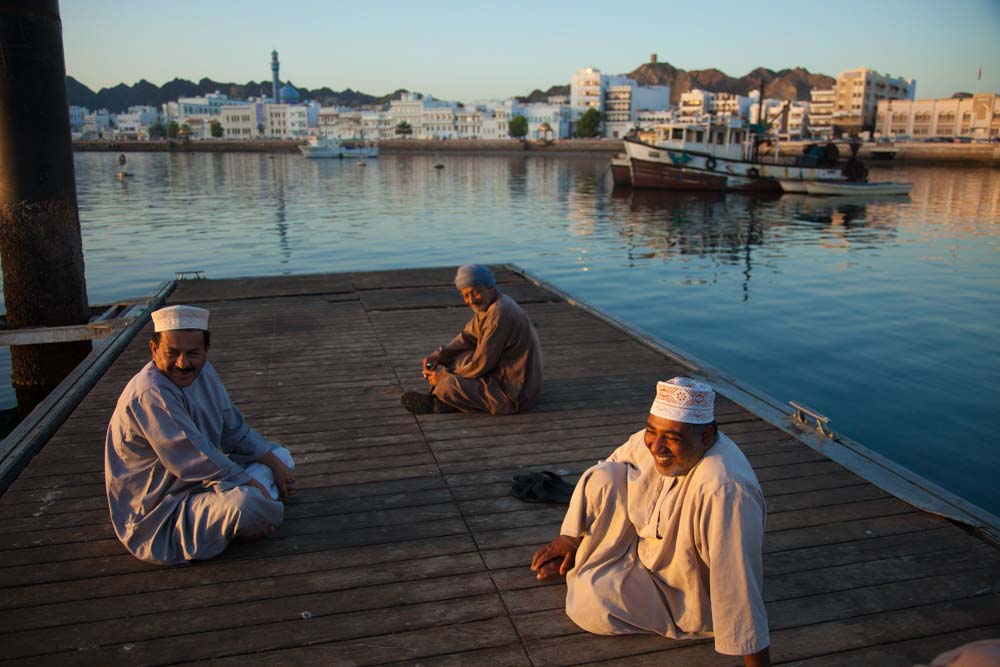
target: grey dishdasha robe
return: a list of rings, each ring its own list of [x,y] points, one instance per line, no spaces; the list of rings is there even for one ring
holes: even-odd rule
[[[105,481],[112,522],[118,539],[137,559],[169,565],[195,559],[206,559],[221,553],[234,537],[259,537],[283,520],[283,504],[265,496],[249,484],[250,476],[244,467],[278,446],[250,428],[228,395],[214,368],[207,361],[195,382],[183,390],[172,383],[151,361],[129,381],[120,397],[108,427],[105,448]]]

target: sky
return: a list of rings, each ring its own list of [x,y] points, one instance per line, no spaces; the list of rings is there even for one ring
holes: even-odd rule
[[[844,70],[862,67],[917,80],[916,98],[947,97],[958,91],[1000,92],[1000,0],[856,0],[779,2],[771,0],[635,0],[622,4],[606,0],[538,1],[506,0],[498,4],[445,0],[344,2],[340,0],[241,0],[232,2],[119,0],[60,0],[67,73],[94,90],[145,79],[159,86],[175,78],[241,83],[270,80],[270,51],[279,51],[281,79],[298,87],[352,89],[380,97],[401,88],[451,100],[501,99],[569,83],[570,75],[592,65],[607,74],[629,73],[656,53],[659,60],[685,70],[715,68],[737,78],[760,66],[774,70],[797,67],[832,76]]]

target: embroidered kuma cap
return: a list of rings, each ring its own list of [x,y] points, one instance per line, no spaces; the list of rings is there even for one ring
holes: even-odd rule
[[[489,268],[485,266],[477,264],[467,264],[460,267],[456,273],[455,282],[456,288],[460,290],[478,285],[482,285],[491,288],[495,286],[495,279],[493,274]]]
[[[187,329],[208,330],[209,311],[202,308],[184,305],[176,305],[157,310],[152,313],[155,332]]]
[[[670,380],[658,382],[656,396],[650,409],[650,413],[656,416],[674,421],[695,424],[708,424],[714,420],[714,407],[715,393],[709,385],[684,377],[676,377]]]

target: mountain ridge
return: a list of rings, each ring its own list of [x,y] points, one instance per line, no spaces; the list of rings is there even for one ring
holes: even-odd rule
[[[723,92],[745,95],[758,88],[763,80],[765,96],[785,100],[808,100],[812,88],[831,88],[835,82],[835,78],[822,74],[815,74],[802,67],[774,71],[759,66],[741,77],[732,77],[716,68],[690,71],[676,68],[666,62],[647,62],[625,75],[644,85],[669,85],[671,89],[671,103],[677,105],[682,94],[696,88],[714,92]],[[159,106],[182,97],[201,96],[218,91],[233,99],[260,98],[270,93],[272,85],[270,81],[239,83],[219,82],[204,77],[196,83],[185,79],[175,78],[159,87],[144,78],[130,86],[124,83],[94,91],[68,74],[66,80],[69,104],[94,109],[105,108],[114,113],[125,112],[129,106],[144,105]],[[301,101],[317,100],[324,106],[340,105],[354,107],[384,104],[407,91],[402,88],[383,96],[375,96],[348,88],[339,92],[325,86],[316,89],[298,88]],[[517,100],[539,103],[552,95],[569,95],[568,84],[557,84],[544,91],[537,89]]]

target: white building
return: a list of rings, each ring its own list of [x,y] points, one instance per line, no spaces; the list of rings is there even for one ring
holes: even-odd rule
[[[808,126],[810,135],[822,138],[829,139],[833,136],[835,89],[812,89],[811,94],[811,99],[809,107],[809,122]]]
[[[265,135],[272,138],[299,138],[309,134],[308,109],[305,105],[281,104],[265,104],[264,113]]]
[[[571,137],[572,123],[572,114],[569,106],[536,103],[528,104],[514,103],[511,108],[514,115],[523,116],[528,122],[528,133],[526,138],[531,140],[564,139]]]
[[[117,114],[114,118],[115,130],[116,139],[148,140],[150,127],[158,122],[160,117],[159,111],[153,106],[139,105],[141,106],[131,106],[126,113]]]
[[[911,138],[915,140],[968,138],[974,140],[989,140],[1000,136],[1000,94],[978,94],[973,97],[911,100],[880,100],[877,109],[875,135],[896,139]]]
[[[602,74],[599,69],[588,67],[571,76],[570,87],[570,109],[573,122],[589,109],[595,109],[602,114],[605,136],[616,138],[625,136],[634,127],[640,111],[666,110],[670,108],[670,86],[642,86],[632,79],[624,76],[611,76]]]
[[[86,114],[81,129],[81,138],[86,139],[99,139],[103,138],[105,133],[109,131],[111,127],[111,118],[107,109],[100,109]]]
[[[775,134],[782,140],[796,140],[808,137],[809,103],[801,101],[786,101],[770,98],[763,100],[763,104],[755,103],[749,107],[748,119],[751,124],[760,124],[760,111],[763,107],[764,124],[769,132]]]
[[[262,138],[267,128],[265,117],[265,103],[258,101],[234,105],[226,105],[220,109],[219,120],[223,128],[223,138],[230,140],[248,140]]]
[[[202,118],[219,116],[223,107],[229,105],[241,105],[246,103],[238,100],[230,100],[227,95],[216,92],[200,97],[182,97],[173,102],[168,102],[163,105],[163,115],[168,121],[173,120],[179,123],[183,123],[190,117]]]

